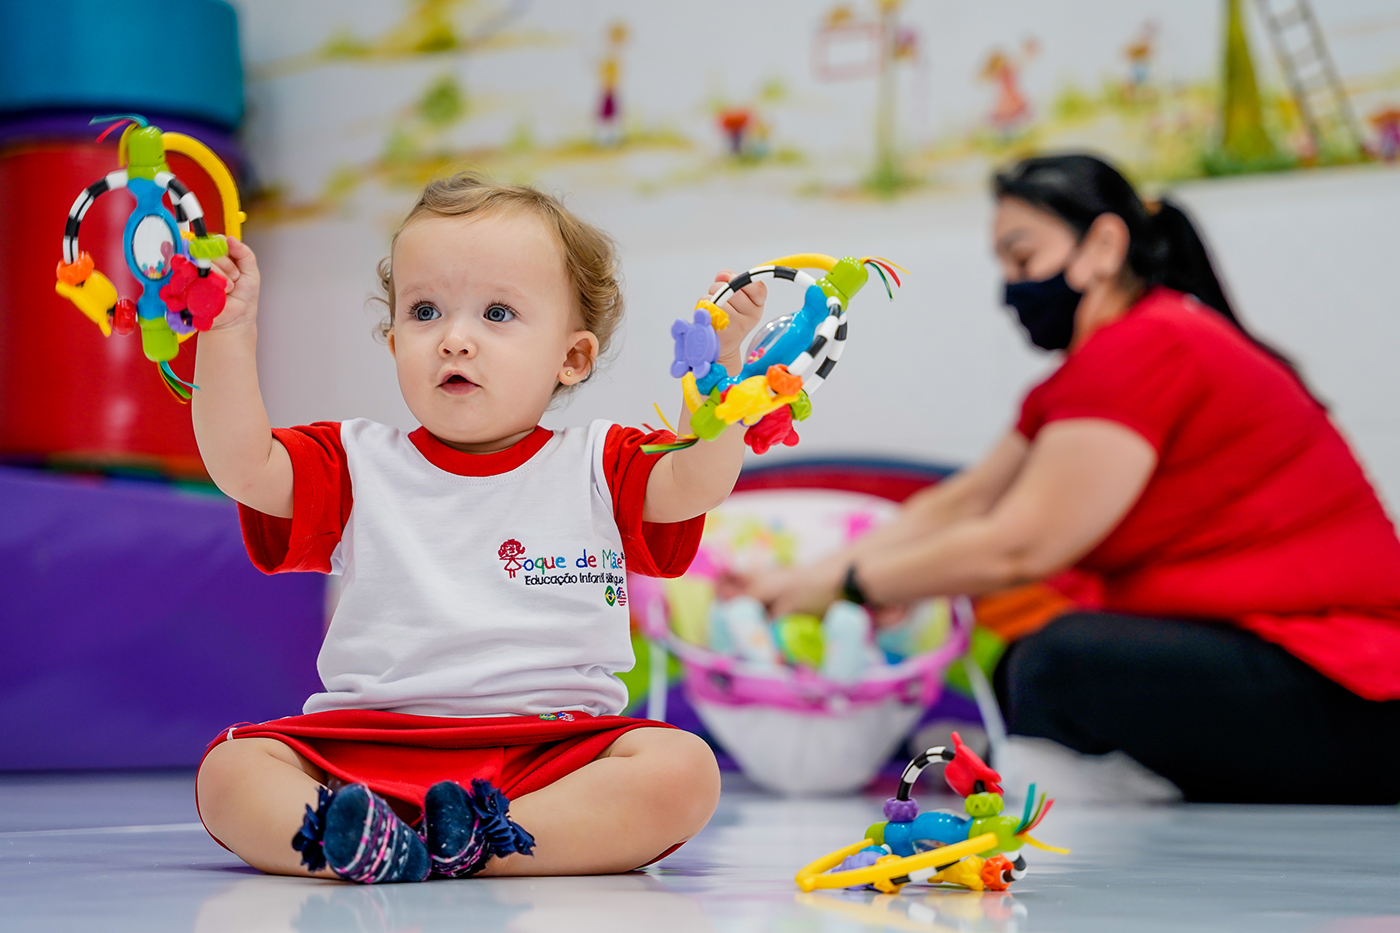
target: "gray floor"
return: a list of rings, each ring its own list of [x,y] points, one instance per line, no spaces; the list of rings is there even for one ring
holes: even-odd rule
[[[1057,807],[1038,834],[1045,841],[1074,848],[1070,857],[1032,851],[1032,874],[1004,895],[908,887],[899,896],[839,892],[798,893],[791,879],[799,865],[850,840],[879,815],[879,799],[786,801],[765,797],[737,778],[728,781],[720,811],[701,837],[647,873],[595,878],[471,880],[371,888],[259,875],[212,842],[195,821],[189,773],[0,776],[0,929],[8,931],[406,931],[468,930],[707,933],[831,933],[866,930],[955,931],[1247,930],[1373,933],[1400,931],[1400,812],[1393,808],[1289,808],[1194,806],[1113,809]]]

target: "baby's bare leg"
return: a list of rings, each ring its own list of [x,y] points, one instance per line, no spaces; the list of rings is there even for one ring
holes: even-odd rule
[[[220,743],[206,757],[197,777],[196,793],[200,814],[209,832],[251,866],[268,873],[305,876],[310,874],[301,863],[301,853],[292,848],[291,842],[300,827],[307,804],[315,810],[325,773],[303,756],[281,741],[265,738],[239,738]],[[319,877],[335,877],[327,868],[313,874]]]
[[[626,733],[594,761],[545,788],[512,801],[509,816],[535,837],[537,845],[532,856],[512,855],[490,861],[481,875],[552,875],[616,873],[632,870],[700,831],[711,817],[718,802],[720,783],[716,760],[707,745],[693,734],[673,729],[643,728]]]

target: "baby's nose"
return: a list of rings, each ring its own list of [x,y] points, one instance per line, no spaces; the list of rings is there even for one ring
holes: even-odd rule
[[[469,335],[454,331],[449,331],[440,344],[440,352],[445,356],[454,356],[460,354],[470,357],[475,355],[476,345]]]

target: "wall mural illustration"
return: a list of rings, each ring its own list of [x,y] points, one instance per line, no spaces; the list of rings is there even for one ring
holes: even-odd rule
[[[297,107],[283,106],[313,72],[344,86],[346,93],[316,100],[319,145],[335,151],[338,139],[373,137],[373,151],[320,166],[319,178],[280,178],[275,166],[260,166],[261,197],[251,214],[264,223],[347,209],[368,188],[407,193],[435,175],[472,165],[495,177],[587,187],[671,190],[735,172],[762,173],[766,185],[801,197],[886,198],[957,187],[994,165],[1037,151],[1086,146],[1109,154],[1147,184],[1201,177],[1287,170],[1397,157],[1400,135],[1400,17],[1364,0],[1317,6],[1308,0],[1202,0],[1185,4],[1123,3],[1110,21],[1083,13],[1079,30],[1055,30],[1046,13],[1016,2],[974,15],[922,0],[850,0],[814,14],[805,4],[777,5],[780,28],[723,28],[761,15],[738,4],[714,4],[707,29],[695,18],[665,29],[667,18],[641,3],[568,4],[550,0],[401,0],[389,21],[368,25],[325,19],[297,37],[307,46],[251,65],[252,134],[296,117]],[[371,100],[349,90],[365,80],[376,86]]]

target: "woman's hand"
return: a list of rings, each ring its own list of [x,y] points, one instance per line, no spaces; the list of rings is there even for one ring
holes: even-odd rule
[[[255,324],[260,286],[260,275],[254,253],[246,244],[236,238],[228,237],[229,254],[213,261],[214,268],[227,280],[226,291],[227,296],[224,310],[215,318],[211,330],[217,330]]]
[[[762,319],[767,295],[767,285],[762,282],[753,282],[732,295],[728,302],[729,325],[718,333],[720,344],[719,361],[732,376],[742,367],[742,343]],[[706,295],[713,296],[736,274],[729,270],[720,270]]]
[[[770,570],[744,578],[742,582],[743,591],[763,603],[773,618],[793,612],[802,612],[820,616],[839,596],[848,564],[842,555],[835,555],[804,566]]]

